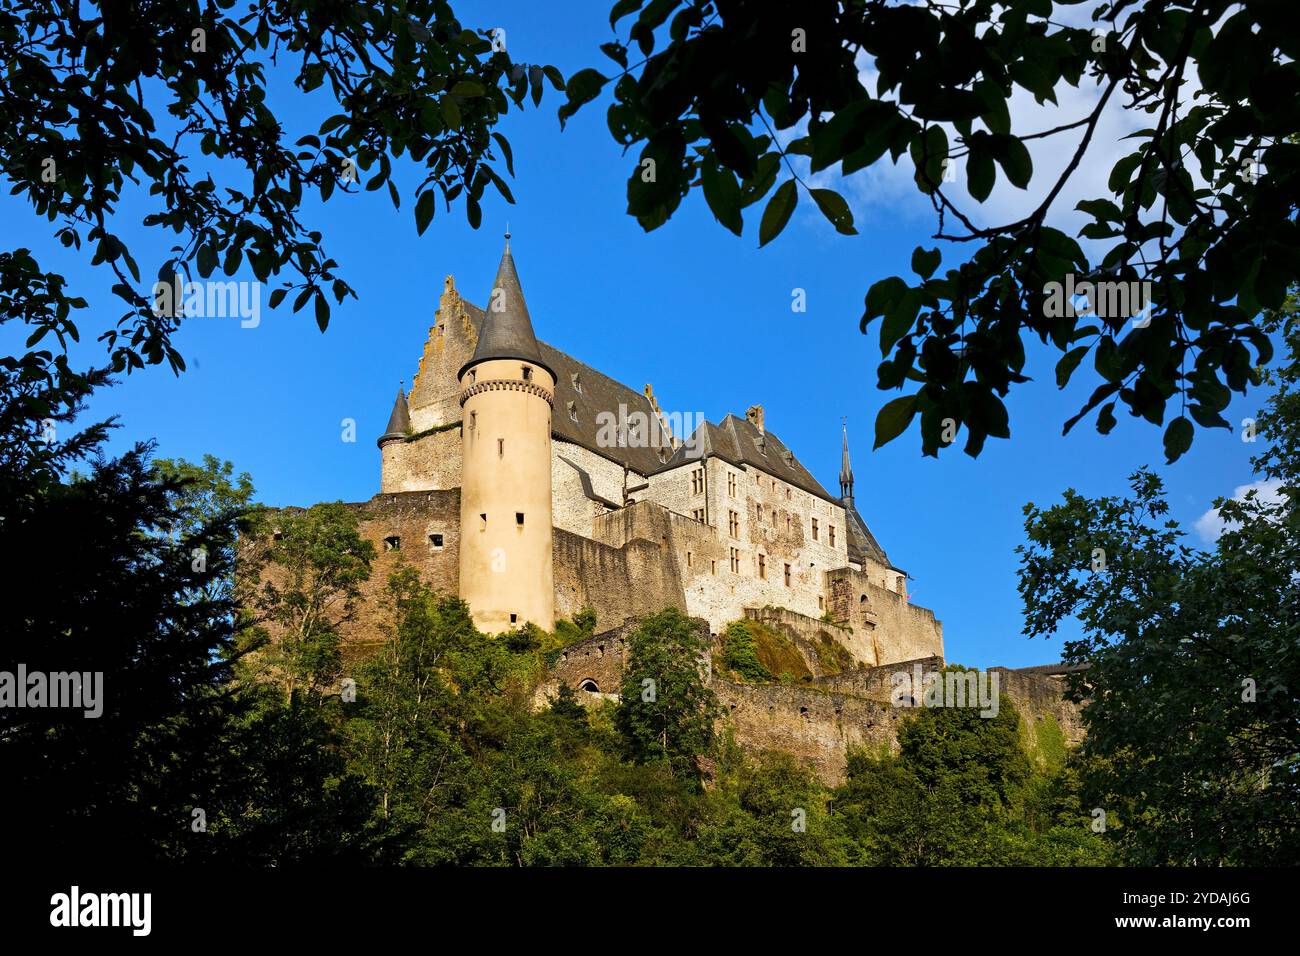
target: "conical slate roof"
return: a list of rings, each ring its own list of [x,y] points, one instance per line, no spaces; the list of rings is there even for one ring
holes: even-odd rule
[[[401,387],[399,387],[392,412],[385,433],[378,440],[378,444],[382,444],[386,441],[398,438],[406,438],[411,428],[407,399]]]
[[[527,361],[543,367],[554,377],[554,372],[543,360],[534,332],[509,244],[508,232],[504,252],[485,309],[485,315],[473,357],[459,370],[462,375],[470,367],[486,360],[503,359],[515,359]]]

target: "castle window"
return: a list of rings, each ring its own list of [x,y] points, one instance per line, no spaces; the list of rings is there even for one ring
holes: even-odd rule
[[[786,532],[789,533],[791,529],[791,517],[787,512],[785,521],[786,527]]]
[[[524,524],[524,513],[516,513],[516,525],[522,527]]]
[[[788,486],[785,490],[785,496],[787,500],[791,500],[791,492]]]
[[[532,375],[533,369],[526,365],[522,367],[522,372],[523,380],[527,382],[532,380]]]
[[[818,519],[814,517],[811,521],[812,536],[813,540],[819,540],[819,528]]]
[[[503,457],[504,453],[504,439],[499,437],[498,442],[498,453],[499,457]]]
[[[824,597],[819,595],[818,600],[818,609],[823,611],[824,607]]]
[[[470,381],[472,385],[476,380],[476,370],[470,370]]]
[[[866,594],[862,594],[860,598],[860,605],[866,605],[868,600]]]
[[[693,554],[689,550],[686,554],[688,568],[693,568]]]
[[[828,525],[829,546],[834,547],[835,545],[835,527],[832,525]]]
[[[589,677],[581,682],[578,689],[585,692],[592,693],[600,693],[597,683]]]
[[[444,325],[437,325],[436,330],[437,336],[441,338],[444,333]]]
[[[444,546],[444,535],[440,533],[429,534],[428,538],[431,550],[441,550]]]
[[[691,470],[691,490],[692,494],[701,494],[704,490],[704,469],[700,467]]]
[[[470,412],[470,429],[474,430],[476,426],[476,412]]]
[[[736,476],[734,473],[728,472],[728,488],[729,496],[733,498],[736,497],[737,486],[736,485]]]
[[[758,556],[758,571],[760,579],[766,579],[766,556],[760,553]]]
[[[757,506],[757,519],[760,523],[763,519],[763,507],[760,503]]]
[[[572,421],[577,422],[578,418],[576,403],[570,400],[567,404],[568,415]]]
[[[734,548],[730,548],[730,570],[734,573],[738,573],[740,568],[740,553],[738,549]]]
[[[518,617],[517,613],[511,613],[509,616],[510,622],[512,625],[517,623]]]
[[[693,510],[692,515],[695,521],[704,524],[705,522],[705,508],[698,508]]]
[[[384,538],[383,543],[383,548],[385,552],[394,551],[399,551],[401,548],[400,536],[395,535]]]
[[[784,564],[784,583],[786,587],[790,587],[792,578],[791,564]]]
[[[729,534],[734,538],[739,537],[739,516],[737,512],[733,510],[728,510],[728,520]]]
[[[485,531],[487,526],[487,513],[480,513],[480,531]]]
[[[716,576],[716,560],[710,559],[710,574]]]

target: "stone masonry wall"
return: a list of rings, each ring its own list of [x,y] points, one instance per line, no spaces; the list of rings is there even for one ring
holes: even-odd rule
[[[633,618],[672,607],[685,610],[685,602],[675,565],[659,543],[642,538],[630,541],[622,547],[616,547],[556,528],[553,537],[556,598],[555,617],[571,618],[586,606],[596,609],[598,628],[616,627]]]

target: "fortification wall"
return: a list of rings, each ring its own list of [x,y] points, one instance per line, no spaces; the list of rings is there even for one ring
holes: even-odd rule
[[[553,560],[556,592],[555,611],[557,617],[571,618],[586,606],[596,609],[598,626],[604,629],[618,626],[630,619],[672,607],[686,610],[681,581],[671,556],[658,541],[642,539],[631,540],[624,547],[616,547],[557,528],[553,532]]]
[[[737,743],[750,752],[770,750],[787,752],[812,769],[829,787],[843,783],[848,749],[856,747],[866,747],[889,753],[896,750],[897,727],[905,712],[880,702],[803,686],[779,685],[741,685],[715,678],[712,684],[726,714],[720,725],[733,731]]]
[[[905,596],[876,584],[867,573],[850,568],[841,568],[830,572],[827,577],[832,616],[837,620],[847,621],[855,636],[855,647],[860,648],[864,660],[870,665],[876,666],[934,656],[943,657],[942,625],[931,610],[910,603]]]
[[[459,591],[460,497],[458,489],[445,490],[377,495],[368,502],[348,504],[358,515],[360,534],[374,545],[376,554],[369,580],[361,584],[361,603],[356,618],[341,629],[341,635],[353,654],[391,637],[386,595],[389,577],[402,560],[415,568],[422,581],[444,594],[456,595]],[[387,541],[397,537],[397,548]]]

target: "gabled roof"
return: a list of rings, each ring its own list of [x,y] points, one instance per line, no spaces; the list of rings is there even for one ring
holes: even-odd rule
[[[841,500],[829,494],[771,430],[760,431],[752,422],[729,414],[720,424],[704,423],[688,441],[678,448],[663,470],[676,467],[709,455],[718,457],[734,465],[752,467],[834,504],[842,504]]]

